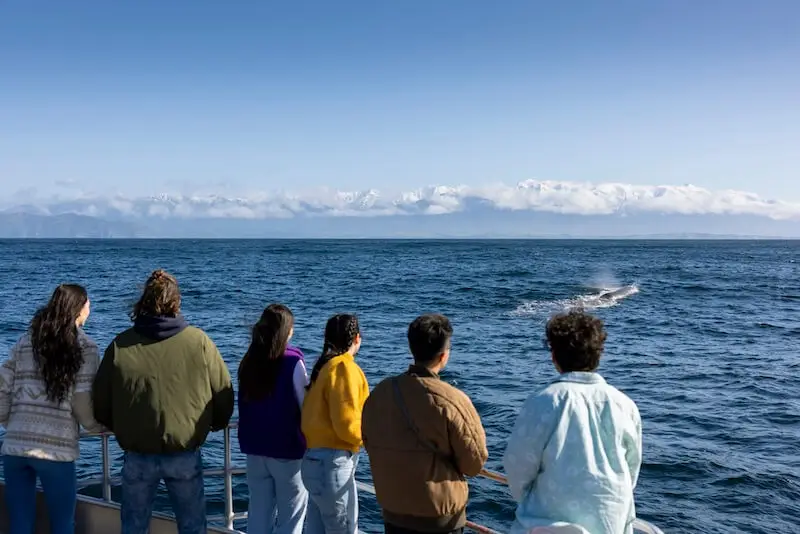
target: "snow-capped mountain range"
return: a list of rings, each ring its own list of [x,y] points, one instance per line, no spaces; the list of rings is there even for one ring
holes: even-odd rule
[[[433,186],[391,194],[374,189],[353,192],[321,189],[297,193],[283,191],[242,195],[211,194],[195,195],[166,194],[136,197],[118,195],[74,194],[60,197],[27,199],[24,204],[0,201],[0,237],[59,236],[140,237],[524,237],[562,235],[581,237],[711,233],[761,236],[800,237],[800,203],[765,199],[753,193],[731,190],[711,190],[690,185],[668,185],[654,186],[612,183],[563,182],[530,180],[511,186],[503,184],[479,186]]]
[[[573,215],[624,215],[640,213],[652,213],[694,215],[750,215],[778,220],[800,220],[800,204],[764,199],[753,193],[731,190],[710,190],[690,185],[675,186],[671,185],[653,186],[616,183],[588,183],[527,180],[512,186],[501,184],[482,186],[434,186],[393,194],[384,194],[375,189],[349,192],[324,189],[292,194],[284,192],[262,193],[245,196],[207,195],[107,196],[81,194],[68,198],[42,199],[24,206],[4,206],[12,210],[43,215],[75,214],[109,219],[174,218],[212,218],[257,219],[289,218],[299,216],[375,216],[398,215],[437,215],[467,211],[475,203],[501,211],[535,211]]]

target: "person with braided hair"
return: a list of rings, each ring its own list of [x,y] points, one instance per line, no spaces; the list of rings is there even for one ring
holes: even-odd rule
[[[303,460],[301,470],[303,482],[309,494],[306,527],[306,534],[356,534],[358,530],[358,500],[355,477],[359,451],[362,445],[361,418],[363,407],[369,395],[369,388],[365,375],[354,359],[361,345],[361,337],[357,316],[341,313],[330,318],[326,324],[323,351],[313,368],[302,411],[301,427],[306,439],[308,449]]]
[[[90,392],[99,361],[98,347],[82,330],[90,312],[90,304],[86,289],[75,284],[63,284],[57,287],[47,305],[37,311],[27,332],[11,350],[9,358],[0,366],[0,423],[7,429],[2,449],[6,487],[5,496],[9,517],[11,534],[27,534],[34,531],[36,512],[36,479],[41,480],[52,534],[73,534],[77,492],[75,462],[79,455],[79,425],[90,431],[102,430],[93,416]]]
[[[234,394],[229,371],[216,345],[202,330],[189,325],[180,311],[181,297],[177,280],[166,271],[156,270],[149,276],[141,297],[131,312],[133,326],[117,336],[107,348],[93,385],[94,412],[97,420],[113,431],[125,455],[122,473],[121,534],[144,534],[148,532],[157,489],[161,479],[165,482],[176,518],[179,534],[206,534],[207,526],[201,447],[210,432],[222,430],[228,425],[234,409]]]

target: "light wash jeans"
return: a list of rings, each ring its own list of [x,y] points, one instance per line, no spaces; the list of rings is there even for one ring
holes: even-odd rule
[[[179,534],[207,534],[206,508],[203,479],[202,453],[198,450],[186,452],[167,454],[140,454],[126,451],[122,473],[121,528],[122,534],[146,534],[149,530],[150,522],[159,481],[164,480],[176,519]]]
[[[303,484],[300,471],[302,460],[287,460],[247,454],[247,480],[249,491],[247,530],[248,534],[302,534],[308,503],[308,494]]]
[[[358,534],[358,498],[355,480],[355,474],[358,461],[358,454],[347,451],[322,448],[315,448],[307,451],[302,464],[302,478],[310,497],[306,522],[306,534]]]
[[[75,462],[63,462],[8,455],[3,457],[5,485],[5,498],[9,519],[9,534],[33,534],[36,521],[36,478],[40,478],[47,508],[51,534],[74,534],[75,524],[76,492],[77,494]]]

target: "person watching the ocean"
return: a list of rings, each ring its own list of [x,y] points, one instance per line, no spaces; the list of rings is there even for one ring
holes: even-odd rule
[[[0,424],[6,428],[2,449],[5,485],[5,498],[9,519],[9,534],[28,534],[34,532],[36,521],[36,479],[40,480],[44,493],[51,534],[70,534],[74,533],[77,492],[75,462],[79,455],[79,425],[90,431],[101,430],[92,413],[90,391],[99,361],[98,346],[82,331],[90,312],[90,302],[85,288],[72,284],[58,285],[47,304],[35,313],[28,330],[14,346],[0,368]]]
[[[253,328],[251,343],[240,364],[238,372],[239,390],[238,396],[239,418],[238,438],[241,452],[246,454],[249,497],[247,530],[249,534],[302,534],[307,507],[308,495],[301,478],[301,464],[306,448],[306,442],[301,430],[301,409],[304,401],[307,376],[303,353],[298,348],[288,345],[293,333],[294,318],[289,308],[280,304],[271,304],[266,308]]]
[[[462,392],[439,378],[439,374],[449,361],[451,339],[453,330],[449,320],[441,315],[424,315],[415,319],[408,328],[408,343],[414,361],[406,373],[384,380],[376,386],[365,406],[362,425],[365,447],[368,453],[378,502],[381,507],[387,534],[443,533],[463,532],[466,521],[466,509],[469,491],[465,476],[477,476],[488,458],[485,433],[478,414],[469,398]]]
[[[552,317],[546,327],[546,336],[553,364],[560,375],[541,392],[531,395],[524,404],[508,441],[503,461],[511,494],[518,504],[512,534],[534,534],[540,532],[565,532],[591,534],[632,534],[635,517],[634,494],[642,459],[642,427],[638,408],[630,398],[606,382],[597,372],[607,335],[601,320],[581,311],[572,311]]]
[[[308,506],[305,530],[306,534],[358,534],[358,498],[355,477],[359,452],[362,445],[361,424],[363,405],[369,395],[369,388],[365,375],[354,359],[361,346],[361,337],[357,316],[341,313],[330,318],[326,325],[322,353],[313,367],[302,411],[301,427],[306,439],[308,448],[301,466],[302,479],[310,497]]]
[[[92,388],[95,418],[116,435],[117,441],[125,453],[122,473],[121,534],[144,534],[148,532],[158,485],[163,478],[170,497],[180,534],[205,534],[207,527],[201,448],[210,431],[222,430],[227,426],[234,410],[234,394],[228,369],[214,343],[203,331],[188,324],[180,312],[181,296],[177,280],[165,270],[155,270],[148,279],[142,294],[132,311],[133,326],[117,336],[106,349]]]

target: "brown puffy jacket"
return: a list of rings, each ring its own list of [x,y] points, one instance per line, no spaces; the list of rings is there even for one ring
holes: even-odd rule
[[[463,527],[466,520],[465,510],[468,499],[468,486],[464,477],[478,475],[488,457],[485,435],[479,416],[469,398],[463,393],[423,367],[411,366],[408,372],[396,378],[408,414],[419,432],[419,439],[411,428],[397,401],[391,377],[377,385],[365,404],[362,417],[362,435],[369,458],[377,499],[383,511],[384,520],[394,526],[426,532],[447,532]]]

